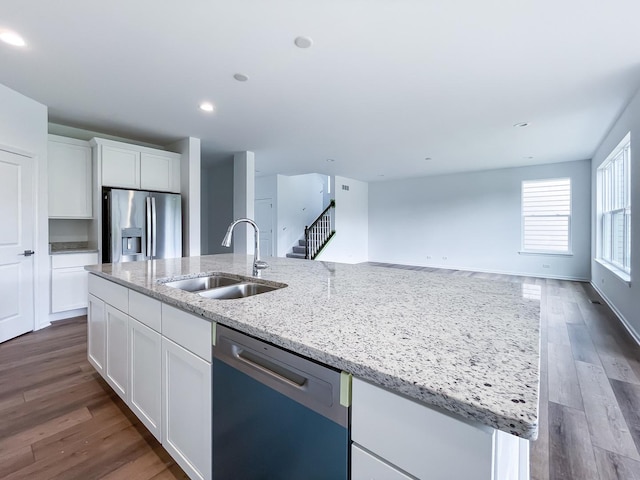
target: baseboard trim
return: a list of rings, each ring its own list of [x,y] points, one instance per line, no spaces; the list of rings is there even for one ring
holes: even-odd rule
[[[605,302],[609,308],[613,311],[617,318],[623,326],[634,340],[639,347],[640,345],[640,336],[633,328],[623,315],[617,308],[607,297],[602,290],[599,289],[595,282],[591,281],[590,284],[598,294]]]
[[[79,308],[81,309],[76,309],[62,312],[52,313],[48,316],[51,323],[56,321],[79,316],[87,315],[87,308]]]

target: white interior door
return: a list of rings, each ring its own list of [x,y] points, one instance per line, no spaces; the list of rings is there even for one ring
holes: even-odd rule
[[[273,256],[273,206],[271,198],[255,200],[255,221],[260,231],[260,252],[263,257]]]
[[[4,150],[0,148],[0,343],[34,329],[34,257],[26,252],[33,251],[34,239],[35,205],[33,183],[33,158]]]

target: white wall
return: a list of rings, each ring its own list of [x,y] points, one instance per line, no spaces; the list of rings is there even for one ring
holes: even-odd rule
[[[35,321],[34,328],[38,329],[49,325],[49,306],[50,302],[49,283],[48,222],[47,116],[47,107],[0,84],[0,145],[20,150],[33,156],[35,161],[36,189],[36,210],[34,271],[35,285]]]
[[[323,261],[330,261],[346,263],[357,263],[369,261],[370,237],[370,216],[369,193],[370,185],[364,182],[338,176],[332,178],[332,190],[336,205],[334,214],[336,234],[316,259]],[[349,186],[349,190],[343,189],[343,185]]]
[[[203,254],[231,253],[230,249],[220,245],[228,227],[233,220],[233,181],[234,169],[233,158],[212,165],[203,170],[202,182],[203,186],[202,206],[203,228],[203,241]]]
[[[598,148],[592,160],[592,206],[591,210],[593,223],[592,234],[592,258],[596,258],[596,194],[597,169],[627,133],[631,132],[631,240],[632,244],[631,255],[631,274],[632,282],[626,283],[606,268],[593,259],[591,263],[592,274],[591,279],[592,284],[632,332],[638,342],[640,342],[640,283],[634,280],[640,273],[640,205],[640,163],[638,152],[640,152],[640,90],[631,101]]]
[[[370,184],[369,237],[369,256],[372,261],[513,274],[585,280],[590,279],[590,176],[590,162],[586,160],[547,165],[428,177],[395,181],[374,183]],[[521,244],[521,181],[570,176],[572,187],[572,209],[571,232],[573,256],[563,256],[520,254]]]
[[[282,257],[292,251],[292,247],[298,244],[298,240],[304,238],[304,229],[314,221],[322,212],[326,206],[323,203],[323,196],[327,178],[319,174],[309,174],[305,175],[287,176],[277,175],[277,229],[278,233],[276,255]]]
[[[292,251],[292,247],[298,244],[298,240],[304,238],[304,229],[314,221],[325,208],[324,197],[327,186],[327,176],[313,173],[309,174],[292,176],[278,175],[265,176],[256,178],[255,189],[255,200],[271,198],[274,202],[276,233],[273,237],[274,249],[277,257],[283,257]]]

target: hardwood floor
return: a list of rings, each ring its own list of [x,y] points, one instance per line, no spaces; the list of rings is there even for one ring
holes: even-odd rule
[[[640,480],[640,349],[612,312],[591,286],[586,283],[409,266],[369,262],[375,266],[431,271],[495,280],[523,283],[523,290],[540,297],[541,305],[541,370],[539,428],[539,438],[531,444],[531,480]]]
[[[86,316],[54,323],[51,327],[24,335],[0,345],[0,478],[10,480],[18,479],[45,480],[134,479],[138,480],[183,479],[188,478],[161,446],[95,371],[86,360]]]
[[[541,365],[539,436],[531,445],[531,480],[640,480],[640,349],[593,289],[585,283],[447,270],[437,270],[443,273],[522,283],[524,294],[538,296],[541,302]],[[56,323],[47,329],[24,335],[0,345],[0,479],[73,479],[179,479],[188,478],[86,361],[86,317]],[[438,269],[371,263],[376,266],[433,271]]]

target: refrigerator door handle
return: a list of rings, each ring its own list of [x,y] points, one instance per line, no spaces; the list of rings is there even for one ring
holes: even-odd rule
[[[151,197],[146,197],[145,201],[146,203],[146,248],[145,257],[149,258],[151,256],[152,240],[152,218],[151,201]]]
[[[151,197],[152,233],[152,257],[155,258],[157,254],[156,252],[157,248],[157,225],[156,202],[156,197]]]

